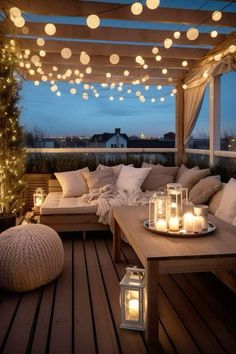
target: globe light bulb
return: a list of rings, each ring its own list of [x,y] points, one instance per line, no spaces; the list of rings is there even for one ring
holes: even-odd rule
[[[194,28],[191,28],[187,31],[186,35],[189,40],[196,40],[198,38],[199,34],[199,33],[198,29]]]
[[[68,59],[72,56],[72,52],[70,48],[63,48],[61,51],[61,55],[63,59]]]
[[[146,0],[146,5],[149,9],[153,10],[158,8],[160,4],[160,0]]]
[[[167,50],[168,49],[172,46],[173,42],[171,38],[166,38],[164,41],[164,46]]]
[[[99,27],[100,23],[100,19],[97,15],[93,14],[92,14],[88,16],[86,20],[87,26],[92,29],[95,29]]]
[[[131,11],[133,15],[140,15],[142,13],[143,9],[143,7],[141,3],[137,2],[136,2],[132,4],[131,7]]]
[[[19,17],[18,17],[14,19],[14,23],[16,27],[20,28],[24,27],[25,23],[25,21],[23,17],[21,16]]]
[[[155,56],[159,51],[159,49],[157,47],[153,47],[152,50],[152,52]]]
[[[215,11],[212,13],[212,17],[213,21],[219,21],[222,17],[222,13],[219,11]]]
[[[188,63],[185,59],[183,62],[182,60],[182,65],[183,67],[187,67],[188,65]]]
[[[49,23],[45,25],[44,29],[46,34],[50,36],[54,35],[56,32],[56,28],[54,24],[50,23]]]
[[[216,38],[218,36],[218,32],[216,30],[212,30],[214,31],[211,31],[210,35],[212,38]]]
[[[45,44],[45,40],[42,38],[37,38],[37,42],[36,40],[38,46],[44,46]]]
[[[88,65],[90,61],[90,56],[85,52],[81,52],[80,57],[80,62],[84,65]]]
[[[175,39],[179,39],[181,35],[180,31],[175,31],[173,35]]]
[[[109,60],[110,58],[110,63],[114,65],[118,64],[120,60],[120,59],[119,55],[115,54],[111,54]]]

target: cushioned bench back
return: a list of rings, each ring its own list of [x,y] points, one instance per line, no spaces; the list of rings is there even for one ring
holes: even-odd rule
[[[49,179],[49,192],[62,192],[62,190],[61,186],[58,181],[57,179]]]

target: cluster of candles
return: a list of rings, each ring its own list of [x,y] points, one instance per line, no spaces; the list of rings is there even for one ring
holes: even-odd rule
[[[170,232],[193,233],[199,233],[208,229],[208,206],[204,205],[198,205],[194,206],[193,204],[188,202],[188,190],[178,183],[167,184],[167,189],[163,192],[158,192],[154,194],[149,203],[149,228],[165,232],[172,231]]]

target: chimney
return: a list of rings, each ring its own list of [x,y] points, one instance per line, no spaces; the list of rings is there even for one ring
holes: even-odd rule
[[[119,148],[120,146],[120,130],[122,129],[118,128],[115,128],[116,140],[116,147]]]

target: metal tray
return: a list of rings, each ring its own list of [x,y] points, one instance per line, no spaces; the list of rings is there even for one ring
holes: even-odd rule
[[[169,231],[162,231],[156,230],[149,228],[149,220],[144,220],[143,225],[146,229],[154,233],[167,236],[182,237],[197,237],[207,235],[213,232],[216,228],[216,227],[212,222],[208,222],[208,229],[201,232],[195,233],[196,232],[188,233],[183,230],[177,231],[179,232]]]

